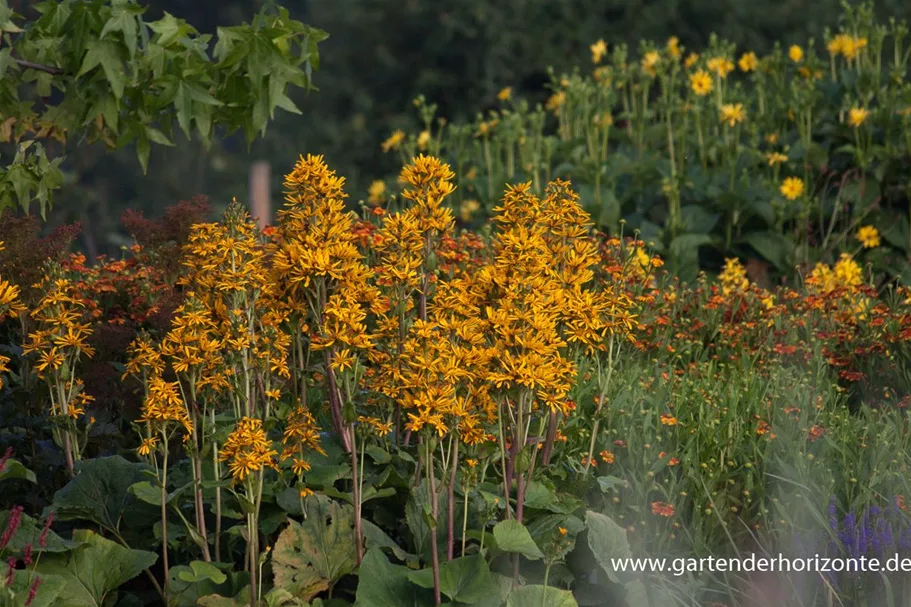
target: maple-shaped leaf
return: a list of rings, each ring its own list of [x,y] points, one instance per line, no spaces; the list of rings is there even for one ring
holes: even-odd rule
[[[289,525],[280,535],[272,552],[272,564],[275,586],[285,590],[295,597],[307,601],[334,585],[341,578],[355,570],[356,556],[354,532],[354,511],[352,506],[334,501],[323,495],[318,494],[307,497],[304,502],[305,521],[301,523],[291,520]]]

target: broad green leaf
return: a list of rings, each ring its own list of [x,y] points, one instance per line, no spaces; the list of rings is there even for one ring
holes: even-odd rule
[[[295,597],[308,601],[321,592],[327,590],[342,577],[354,571],[356,567],[356,555],[354,536],[353,507],[333,501],[323,495],[317,494],[305,498],[306,519],[302,524],[292,520],[289,525],[280,535],[272,552],[272,566],[275,586],[286,589]]]
[[[141,500],[152,505],[161,506],[161,488],[148,481],[142,481],[132,485],[129,489],[131,493]],[[168,504],[184,491],[192,486],[194,482],[190,481],[182,486],[167,494],[164,503]]]
[[[359,582],[357,589],[355,607],[425,607],[433,604],[432,592],[417,586],[409,581],[408,576],[411,571],[408,567],[395,565],[390,562],[378,547],[368,550],[358,571]]]
[[[397,543],[378,526],[368,520],[365,519],[361,521],[362,527],[362,532],[366,541],[366,546],[368,549],[374,547],[390,549],[395,556],[402,561],[410,562],[418,560],[418,556],[407,552],[400,547]]]
[[[455,602],[472,604],[498,592],[498,586],[490,571],[485,558],[479,554],[443,562],[440,566],[440,584],[441,592]],[[426,568],[419,571],[414,571],[408,574],[408,578],[414,583],[424,588],[433,589],[433,574],[432,569]]]
[[[628,581],[628,577],[621,578],[621,572],[616,571],[611,563],[611,559],[626,558],[631,558],[631,553],[625,530],[608,517],[602,514],[591,511],[586,511],[585,523],[588,531],[588,544],[598,563],[612,582],[621,583]]]
[[[23,479],[33,483],[38,483],[35,474],[16,459],[9,458],[0,472],[0,481],[16,479]]]
[[[159,559],[155,553],[127,548],[87,530],[75,530],[72,539],[83,544],[71,552],[43,555],[37,567],[38,573],[62,576],[65,582],[65,587],[61,595],[66,597],[64,607],[103,607],[106,598],[110,593],[154,564]]]
[[[135,503],[137,498],[129,491],[131,486],[145,479],[146,464],[132,463],[118,455],[108,457],[83,460],[77,464],[77,475],[65,486],[55,493],[51,509],[55,511],[58,518],[62,520],[80,519],[92,521],[111,530],[119,530],[120,522],[125,510]]]
[[[199,561],[191,561],[187,570],[181,571],[178,575],[179,579],[189,583],[198,582],[205,580],[210,580],[217,584],[221,584],[225,582],[227,577],[223,572],[210,563]]]
[[[776,232],[753,232],[743,236],[743,241],[757,251],[762,257],[770,262],[778,268],[781,272],[786,272],[792,269],[791,262],[794,250],[794,243],[785,236]]]
[[[44,530],[44,523],[22,513],[19,528],[8,544],[5,550],[13,554],[22,554],[26,546],[30,544],[34,553],[45,552],[65,552],[78,547],[79,543],[62,538],[53,531],[49,529],[45,538],[46,545],[41,548],[39,541]],[[6,529],[10,513],[7,509],[0,513],[0,529]]]
[[[33,601],[29,605],[29,607],[50,607],[67,586],[64,578],[58,575],[46,574],[36,575],[27,570],[16,570],[12,585],[8,588],[16,595],[12,602],[12,607],[25,607],[31,587],[37,578],[39,585]]]
[[[493,534],[499,549],[506,552],[517,553],[521,554],[531,560],[543,559],[544,555],[535,543],[526,527],[515,520],[506,520],[498,523],[493,527]]]
[[[513,590],[509,595],[507,601],[507,607],[579,607],[571,592],[566,590],[562,590],[552,587],[546,587],[542,585],[529,585],[519,587]]]

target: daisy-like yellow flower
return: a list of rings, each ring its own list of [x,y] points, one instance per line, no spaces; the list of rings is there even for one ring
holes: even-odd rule
[[[863,108],[858,107],[850,108],[848,119],[849,124],[853,127],[859,127],[868,119],[869,111]]]
[[[798,63],[802,61],[804,57],[804,52],[802,48],[798,45],[793,45],[789,48],[788,55],[792,62]]]
[[[743,54],[738,61],[738,65],[741,71],[746,72],[750,72],[754,71],[758,68],[759,62],[758,58],[755,52],[750,51]]]
[[[684,66],[687,68],[691,68],[699,59],[699,54],[694,52],[689,53],[684,62]]]
[[[137,449],[137,454],[141,456],[148,456],[152,451],[155,447],[158,441],[157,437],[154,436],[143,440],[139,447]]]
[[[742,103],[738,103],[736,104],[723,104],[720,109],[720,121],[727,124],[732,128],[745,120],[746,114]]]
[[[397,149],[405,139],[405,132],[399,129],[393,132],[381,145],[382,152],[389,152],[390,150]]]
[[[769,167],[784,163],[788,160],[788,155],[778,152],[771,152],[767,154],[768,165],[771,166]]]
[[[875,248],[881,245],[880,235],[876,227],[869,225],[860,227],[855,237],[865,248]]]
[[[795,200],[803,194],[805,187],[805,185],[802,179],[795,177],[787,177],[781,184],[780,191],[783,196],[789,200]]]
[[[677,36],[673,36],[668,39],[667,46],[667,51],[669,56],[677,60],[681,55],[681,51],[679,45],[679,39]]]
[[[646,53],[641,62],[643,71],[651,76],[655,76],[657,73],[657,67],[660,61],[660,55],[658,51],[651,50]]]
[[[512,96],[512,87],[505,87],[499,91],[497,95],[498,100],[502,102],[509,100]]]
[[[699,70],[689,76],[691,90],[698,96],[705,96],[709,94],[713,87],[713,82],[711,76],[705,70]]]
[[[599,39],[598,41],[590,46],[590,48],[592,55],[592,62],[596,64],[600,63],[602,59],[607,53],[607,45],[603,39]]]

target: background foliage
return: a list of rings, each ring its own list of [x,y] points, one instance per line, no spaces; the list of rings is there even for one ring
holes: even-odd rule
[[[643,37],[660,43],[675,34],[686,48],[706,47],[712,32],[760,54],[771,49],[775,41],[804,43],[809,36],[821,37],[825,26],[835,26],[840,12],[839,0],[791,0],[767,6],[745,0],[733,0],[722,7],[708,0],[630,2],[591,0],[512,0],[494,3],[483,0],[349,0],[318,2],[285,2],[292,17],[332,34],[321,46],[321,68],[313,77],[319,94],[292,93],[291,98],[300,107],[304,117],[278,114],[274,127],[248,152],[242,137],[217,138],[207,153],[199,142],[175,137],[176,148],[152,151],[148,176],[136,170],[134,151],[107,152],[101,144],[81,147],[61,165],[68,186],[51,216],[51,226],[79,219],[85,232],[78,245],[90,254],[110,252],[129,241],[119,224],[120,213],[128,207],[154,215],[167,204],[199,194],[209,194],[219,208],[246,190],[249,162],[262,158],[273,164],[273,192],[279,192],[281,175],[290,169],[289,161],[302,151],[324,153],[330,163],[349,178],[353,197],[366,198],[366,189],[373,177],[396,170],[397,158],[382,155],[379,145],[392,129],[418,126],[411,101],[420,93],[439,106],[439,114],[451,120],[471,120],[477,112],[496,106],[496,94],[505,85],[542,102],[547,96],[547,67],[552,66],[559,72],[589,62],[588,45],[602,37],[611,45],[626,42],[634,47]],[[158,19],[167,11],[183,18],[202,33],[214,33],[216,26],[251,21],[263,2],[154,0],[146,3],[148,20]],[[875,5],[880,17],[906,18],[911,11],[901,0],[884,0]],[[10,6],[28,15],[29,0],[13,0]]]

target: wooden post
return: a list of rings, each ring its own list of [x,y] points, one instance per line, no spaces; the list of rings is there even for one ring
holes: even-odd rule
[[[250,189],[251,214],[261,230],[272,222],[271,210],[270,189],[270,163],[261,161],[251,164],[249,185]]]

